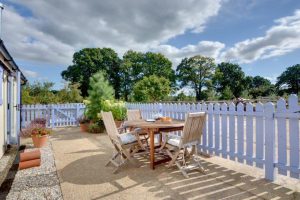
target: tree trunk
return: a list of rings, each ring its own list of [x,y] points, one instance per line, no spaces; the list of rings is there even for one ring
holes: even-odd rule
[[[197,89],[199,90],[196,90],[196,100],[198,101],[202,100],[201,99],[202,92],[201,89]]]

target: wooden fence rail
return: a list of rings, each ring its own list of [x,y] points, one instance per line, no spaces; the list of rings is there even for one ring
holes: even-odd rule
[[[300,132],[299,128],[300,110],[298,103],[298,96],[294,95],[290,95],[287,103],[284,99],[279,99],[276,104],[269,102],[264,104],[260,103],[254,104],[250,103],[244,104],[225,103],[219,104],[207,103],[127,103],[128,109],[140,109],[144,118],[152,118],[155,114],[160,113],[165,116],[169,116],[175,119],[184,119],[186,113],[202,111],[207,113],[207,118],[200,147],[203,152],[216,155],[228,159],[260,168],[264,168],[265,172],[265,177],[270,180],[276,179],[277,169],[279,174],[286,175],[299,179],[300,170],[299,156],[300,158],[299,147],[299,142]]]

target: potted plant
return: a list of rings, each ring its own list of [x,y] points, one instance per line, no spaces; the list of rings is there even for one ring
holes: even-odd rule
[[[88,132],[91,133],[103,133],[104,131],[104,124],[102,120],[100,120],[94,123],[90,123],[88,127]]]
[[[31,137],[34,145],[34,147],[39,148],[44,147],[48,139],[48,135],[51,134],[51,130],[46,128],[42,125],[40,124],[36,124],[32,123],[24,130],[22,130],[21,135],[24,137]]]
[[[31,135],[33,142],[33,143],[36,148],[40,148],[44,146],[45,146],[46,143],[48,139],[48,135],[52,133],[51,132],[50,130],[45,128],[46,127],[42,127],[40,128],[36,128],[32,130]]]
[[[87,132],[88,131],[88,127],[90,123],[90,120],[88,119],[84,116],[82,116],[82,117],[78,119],[78,122],[80,126],[81,131],[83,132]]]

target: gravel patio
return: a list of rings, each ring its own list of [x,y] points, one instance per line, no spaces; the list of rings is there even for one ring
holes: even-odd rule
[[[180,172],[176,168],[168,169],[163,165],[159,166],[154,170],[149,169],[147,157],[137,157],[141,165],[141,168],[134,168],[129,165],[125,167],[117,174],[112,174],[114,168],[104,166],[110,157],[113,151],[112,146],[106,134],[93,134],[81,133],[78,128],[67,128],[63,129],[57,129],[51,137],[51,141],[54,152],[55,161],[61,188],[64,199],[173,199],[300,199],[299,192],[299,181],[281,178],[278,179],[278,183],[286,185],[286,187],[273,183],[271,183],[263,179],[263,173],[257,169],[215,157],[209,158],[203,158],[203,164],[207,170],[207,174],[203,174],[197,171],[191,173],[189,179],[185,179]]]

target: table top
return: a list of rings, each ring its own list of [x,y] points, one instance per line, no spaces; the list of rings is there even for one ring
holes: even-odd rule
[[[152,129],[156,129],[173,128],[177,128],[184,127],[184,121],[177,120],[173,120],[170,122],[164,122],[158,121],[152,122],[148,122],[144,120],[134,120],[132,121],[125,121],[124,124],[125,126],[137,128]]]

